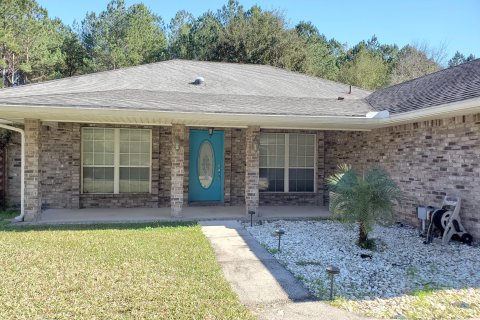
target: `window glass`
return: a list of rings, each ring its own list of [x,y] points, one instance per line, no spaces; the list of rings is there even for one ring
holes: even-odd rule
[[[281,192],[285,191],[285,182],[287,182],[289,192],[315,192],[315,134],[303,134],[291,133],[287,134],[273,133],[262,133],[260,136],[260,157],[259,161],[260,167],[260,181],[259,185],[260,191]],[[285,177],[288,172],[288,181],[285,181]],[[288,155],[284,154],[288,146]],[[288,159],[288,167],[285,166]]]
[[[150,152],[150,130],[140,129],[120,129],[120,173],[119,192],[148,192],[150,187],[150,161],[151,157]]]
[[[289,134],[289,192],[314,192],[314,171],[315,161],[314,157],[315,151],[315,137],[311,134]]]
[[[113,145],[114,129],[102,128],[84,128],[82,133],[83,155],[83,193],[110,193],[114,192],[114,168],[113,153],[111,149],[104,147],[108,145]]]
[[[83,193],[104,193],[125,192],[149,192],[150,186],[150,163],[151,158],[150,149],[151,132],[147,129],[130,129],[98,128],[83,128],[82,133],[82,144],[83,152],[82,156],[83,174]],[[115,181],[116,171],[119,180]],[[117,154],[118,163],[115,163]],[[117,144],[114,139],[118,139]]]
[[[260,182],[259,187],[261,191],[281,192],[284,191],[284,183],[285,149],[285,134],[269,133],[265,133],[260,135]]]
[[[149,168],[122,167],[120,169],[120,184],[119,186],[120,192],[148,192],[149,188],[150,172]]]

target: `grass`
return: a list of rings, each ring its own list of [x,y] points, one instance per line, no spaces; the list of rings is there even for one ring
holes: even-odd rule
[[[322,263],[317,261],[313,261],[299,260],[300,261],[296,261],[295,264],[301,266],[306,266],[310,265],[317,266],[321,266],[322,264]]]
[[[19,212],[11,210],[5,211],[1,211],[0,209],[0,228],[2,228],[6,226],[10,223],[10,220],[19,215]]]
[[[253,319],[252,315],[239,302],[223,276],[208,242],[198,225],[190,223],[176,224],[136,224],[40,227],[9,227],[2,220],[12,217],[11,213],[0,213],[0,319],[195,319]]]

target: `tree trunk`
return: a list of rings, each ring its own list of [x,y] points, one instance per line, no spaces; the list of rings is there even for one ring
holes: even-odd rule
[[[16,54],[12,53],[12,73],[11,84],[12,88],[14,86],[14,82],[15,78],[14,79],[15,73],[15,55]]]
[[[365,228],[362,222],[359,222],[359,235],[358,244],[360,245],[364,244],[367,240],[368,238],[368,234],[365,230]]]

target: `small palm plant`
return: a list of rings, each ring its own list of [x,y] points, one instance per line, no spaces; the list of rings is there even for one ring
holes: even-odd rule
[[[400,191],[397,185],[384,170],[374,168],[369,170],[362,175],[358,174],[351,166],[344,164],[339,166],[339,171],[326,180],[330,188],[330,210],[333,216],[341,219],[342,221],[350,223],[358,223],[359,231],[358,245],[365,248],[371,248],[375,246],[368,238],[368,234],[372,229],[376,222],[388,222],[392,221],[394,212],[394,201],[400,200]]]

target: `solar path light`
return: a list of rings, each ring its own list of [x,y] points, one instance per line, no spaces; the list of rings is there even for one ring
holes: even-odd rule
[[[250,215],[251,219],[251,228],[253,225],[253,216],[255,213],[255,211],[251,210],[249,210],[248,213]]]
[[[333,293],[334,279],[335,275],[336,275],[340,273],[340,271],[337,267],[330,265],[328,267],[327,265],[326,271],[328,274],[330,278],[330,300],[333,300]]]
[[[278,229],[276,230],[275,231],[276,236],[277,234],[278,240],[278,251],[280,251],[280,246],[282,234],[283,236],[285,233],[286,232],[282,229]]]

